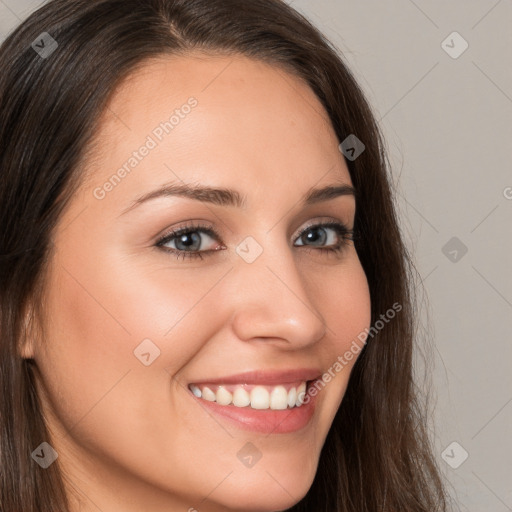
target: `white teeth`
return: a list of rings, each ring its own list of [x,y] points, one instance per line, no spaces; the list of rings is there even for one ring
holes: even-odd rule
[[[264,387],[260,386],[256,386],[256,387],[252,389],[250,396],[251,396],[251,407],[254,409],[268,409],[269,407],[270,396],[268,391]]]
[[[232,405],[238,407],[245,407],[249,406],[254,409],[265,410],[263,409],[282,410],[289,408],[300,407],[303,403],[306,392],[306,382],[302,382],[298,387],[292,387],[287,391],[284,385],[279,385],[274,387],[254,386],[250,392],[242,386],[231,387],[233,392],[229,391],[225,385],[217,386],[216,392],[206,386],[201,388],[196,385],[191,384],[189,388],[196,397],[211,401],[215,401],[220,405],[227,406]]]
[[[214,392],[209,388],[208,387],[204,387],[202,391],[202,398],[209,401],[216,401],[216,396]]]
[[[283,386],[276,386],[270,394],[270,408],[274,410],[282,410],[287,408],[288,402],[288,394],[286,390]]]
[[[233,397],[231,393],[224,388],[223,387],[219,387],[216,394],[216,401],[221,405],[227,405],[231,404],[232,400]]]
[[[288,407],[292,408],[293,407],[296,405],[296,399],[297,393],[296,388],[291,388],[288,394]]]
[[[250,396],[248,392],[244,389],[240,387],[237,387],[234,392],[233,395],[233,405],[234,405],[238,407],[244,407],[248,406],[251,402]]]
[[[297,389],[296,405],[297,407],[301,405],[302,405],[305,396],[306,390],[306,383],[301,383],[299,387]]]
[[[201,391],[197,386],[193,385],[190,386],[191,390],[196,397],[200,398],[202,395],[201,396]]]

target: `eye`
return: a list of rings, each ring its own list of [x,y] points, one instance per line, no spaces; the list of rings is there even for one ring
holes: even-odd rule
[[[193,258],[198,257],[202,259],[204,253],[208,254],[225,247],[221,246],[216,249],[204,250],[199,251],[203,245],[200,233],[206,234],[209,238],[220,239],[219,235],[215,231],[212,226],[206,225],[196,224],[182,227],[164,235],[155,245],[159,247],[163,247],[166,251],[176,255],[177,258],[184,257]],[[167,247],[170,243],[175,243],[175,247]]]
[[[194,224],[182,227],[165,234],[155,245],[179,258],[202,258],[226,247],[222,244],[213,249],[204,249],[204,245],[209,246],[207,241],[203,246],[203,236],[207,234],[207,238],[220,240],[220,237],[211,225]],[[337,221],[331,221],[311,225],[301,230],[296,239],[302,243],[295,245],[300,247],[312,244],[311,248],[327,253],[338,253],[354,239],[354,231],[349,229],[345,224]]]
[[[339,253],[349,242],[354,240],[354,230],[349,229],[345,224],[337,221],[330,221],[311,225],[301,230],[298,236],[299,241],[305,239],[313,244],[313,247],[320,245],[317,249],[324,252],[333,253]],[[303,243],[298,246],[306,244]],[[330,234],[325,234],[330,232]]]

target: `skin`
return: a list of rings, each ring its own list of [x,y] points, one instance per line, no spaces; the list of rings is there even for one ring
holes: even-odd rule
[[[286,509],[304,497],[314,478],[322,446],[344,394],[355,358],[317,395],[317,409],[309,425],[296,433],[266,435],[241,429],[201,407],[186,386],[191,382],[253,370],[316,367],[325,372],[370,323],[370,298],[366,277],[352,242],[348,242],[339,254],[324,253],[317,248],[333,245],[342,238],[329,228],[323,232],[329,239],[317,246],[297,237],[299,230],[318,221],[334,220],[354,227],[355,197],[345,195],[303,208],[299,201],[310,187],[352,183],[329,118],[313,91],[299,79],[278,68],[240,56],[195,55],[167,57],[148,62],[120,85],[102,116],[93,153],[83,167],[87,177],[62,216],[54,234],[54,251],[47,276],[44,321],[37,335],[23,347],[23,356],[36,359],[38,385],[59,463],[68,478],[73,511],[231,511],[273,511]],[[122,215],[136,198],[165,184],[182,181],[236,189],[247,198],[247,208],[209,204],[182,197],[164,197],[145,203]],[[193,95],[199,104],[102,200],[93,195],[165,119]],[[211,224],[220,235],[219,241],[200,231],[201,250],[224,248],[201,259],[180,259],[155,245],[159,236],[190,221]],[[148,337],[162,353],[147,367],[134,356],[134,349]],[[264,252],[249,264],[234,251],[247,236],[253,236]],[[256,466],[247,469],[236,454],[249,441],[263,454]],[[166,245],[176,249],[176,241]]]

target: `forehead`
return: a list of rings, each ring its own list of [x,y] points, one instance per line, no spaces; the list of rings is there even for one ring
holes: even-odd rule
[[[310,186],[334,169],[349,184],[350,179],[343,157],[337,148],[338,141],[329,118],[319,99],[305,82],[279,67],[239,55],[210,55],[197,53],[184,56],[166,56],[143,63],[120,84],[103,113],[95,137],[95,156],[92,176],[95,184],[103,182],[118,169],[124,166],[139,148],[150,145],[150,150],[129,173],[130,186],[123,187],[126,192],[131,188],[144,188],[144,184],[155,184],[177,178],[227,186],[235,180],[250,187],[266,180],[275,183],[284,181],[289,186],[291,176],[303,189]]]
[[[140,121],[143,107],[150,109],[144,114],[150,114],[153,108],[174,108],[179,100],[193,96],[207,103],[210,109],[214,106],[236,110],[243,106],[247,109],[261,110],[264,105],[273,106],[276,100],[282,105],[280,111],[290,111],[299,107],[305,117],[316,116],[319,124],[329,124],[329,119],[319,100],[306,82],[278,65],[253,59],[239,54],[232,55],[210,54],[196,52],[185,55],[162,56],[142,62],[119,84],[110,101],[108,108],[110,114],[117,113],[125,119]],[[104,128],[114,119],[106,112]]]

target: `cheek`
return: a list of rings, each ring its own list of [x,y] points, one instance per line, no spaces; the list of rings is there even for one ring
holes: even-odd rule
[[[70,435],[62,440],[69,450],[62,450],[63,460],[71,452],[79,455],[91,472],[98,472],[95,456],[120,463],[138,474],[159,479],[169,478],[165,473],[172,458],[176,464],[186,459],[191,446],[187,435],[197,418],[192,417],[195,410],[184,416],[184,391],[172,383],[173,374],[197,354],[201,340],[208,339],[207,330],[217,328],[207,322],[197,322],[197,317],[206,318],[213,310],[211,302],[205,306],[200,300],[219,278],[214,271],[189,283],[171,278],[172,274],[145,268],[130,271],[129,262],[113,261],[89,256],[89,263],[68,257],[56,260],[48,283],[46,336],[44,345],[36,354],[36,361],[43,378],[44,401],[59,438],[61,425]],[[146,367],[134,354],[134,350],[146,339],[152,340],[159,351],[158,357]],[[211,457],[219,456],[214,447],[204,446],[203,451]],[[102,267],[92,264],[97,261],[103,261]],[[167,460],[162,457],[163,452],[169,456]],[[185,488],[187,482],[177,482]],[[204,489],[212,485],[208,481]]]
[[[344,396],[351,372],[364,345],[365,334],[371,323],[371,301],[367,278],[355,251],[339,271],[332,273],[330,282],[324,282],[322,287],[316,290],[318,309],[322,314],[326,323],[327,335],[329,342],[324,345],[323,349],[326,353],[325,368],[321,383],[317,384],[318,394],[323,396],[325,403],[325,422],[330,423]]]
[[[106,392],[117,400],[116,408],[129,414],[144,407],[148,395],[155,396],[155,389],[163,399],[169,399],[171,376],[197,354],[202,344],[218,326],[214,325],[215,309],[209,300],[202,300],[223,274],[226,269],[181,273],[176,269],[166,269],[152,264],[135,266],[129,258],[108,254],[87,255],[63,251],[53,264],[50,276],[46,307],[48,312],[44,344],[36,359],[54,408],[65,423],[72,425],[91,409],[101,409],[96,405]],[[149,352],[150,365],[142,364],[147,361]]]
[[[326,323],[327,335],[334,345],[339,355],[349,348],[353,340],[357,340],[357,336],[366,328],[370,327],[371,317],[371,304],[369,288],[365,273],[354,250],[346,262],[335,271],[328,273],[329,279],[324,281],[315,289],[317,308],[323,316]]]
[[[49,319],[52,343],[59,352],[83,367],[97,366],[99,371],[114,367],[128,367],[137,361],[134,351],[143,340],[150,339],[157,345],[159,350],[163,352],[168,344],[185,325],[191,335],[197,323],[190,321],[197,313],[199,303],[218,278],[213,271],[203,276],[169,271],[165,269],[138,267],[122,260],[112,261],[101,257],[102,267],[90,264],[98,258],[92,256],[88,262],[65,264],[66,271],[59,272],[49,287]],[[193,355],[195,347],[184,343],[173,343],[173,353],[178,365]]]

